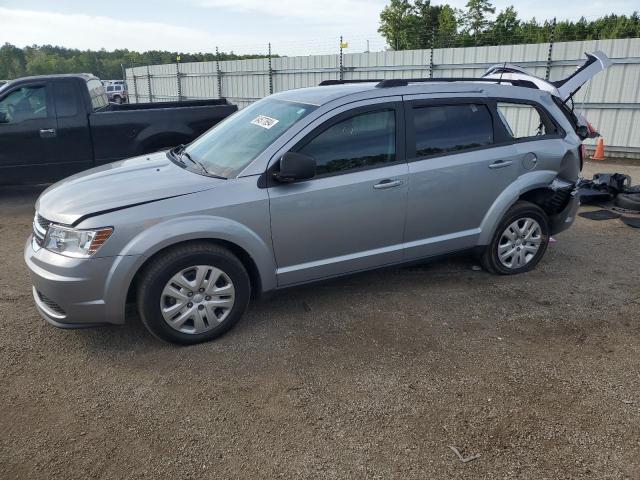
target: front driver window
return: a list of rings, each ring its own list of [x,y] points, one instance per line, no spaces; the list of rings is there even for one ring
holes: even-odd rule
[[[0,117],[4,117],[5,123],[17,123],[22,121],[47,117],[47,108],[46,87],[42,86],[31,86],[20,88],[8,94],[0,103]]]
[[[343,120],[331,126],[315,137],[297,151],[315,158],[316,164],[316,174],[321,175],[360,169],[395,162],[396,158],[395,145],[395,109],[384,110],[364,113]]]

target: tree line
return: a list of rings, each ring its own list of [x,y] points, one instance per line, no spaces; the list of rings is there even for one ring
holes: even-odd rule
[[[6,43],[0,49],[0,79],[12,79],[26,76],[59,73],[92,73],[103,79],[121,79],[123,75],[122,67],[172,63],[176,61],[178,54],[181,62],[192,62],[222,60],[233,60],[255,58],[264,58],[264,55],[239,55],[232,53],[193,53],[189,54],[165,51],[148,51],[143,53],[122,49],[111,51],[101,50],[97,51],[70,49],[62,47],[47,45],[39,46],[35,45],[22,48]]]
[[[430,0],[390,0],[389,4],[381,11],[379,32],[385,39],[390,49],[399,50],[454,47],[532,43],[540,43],[553,41],[573,41],[640,37],[640,15],[636,11],[631,16],[610,14],[594,20],[588,20],[583,17],[576,21],[560,21],[556,23],[552,20],[538,21],[534,18],[529,20],[522,20],[512,5],[497,13],[496,9],[489,0],[469,0],[464,9],[457,9],[447,5],[431,5]]]

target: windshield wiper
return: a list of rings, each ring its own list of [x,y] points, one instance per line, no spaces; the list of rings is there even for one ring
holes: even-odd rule
[[[195,159],[186,151],[186,146],[183,144],[181,144],[175,148],[175,154],[179,155],[179,159],[184,163],[181,159],[186,158],[199,168],[202,172],[204,174],[210,177],[222,179],[226,179],[228,178],[218,175],[214,174],[208,171],[204,164]]]

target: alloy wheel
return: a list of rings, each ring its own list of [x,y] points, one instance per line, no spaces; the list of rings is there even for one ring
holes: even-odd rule
[[[501,264],[507,268],[512,269],[517,269],[526,265],[535,257],[539,250],[542,242],[542,230],[540,225],[535,219],[528,217],[515,220],[507,227],[502,234],[498,243],[497,250],[498,258]]]
[[[161,312],[166,323],[174,329],[186,334],[200,334],[211,330],[218,326],[228,317],[235,303],[235,289],[230,277],[223,271],[213,266],[207,265],[198,265],[185,268],[171,277],[162,290],[160,301]]]

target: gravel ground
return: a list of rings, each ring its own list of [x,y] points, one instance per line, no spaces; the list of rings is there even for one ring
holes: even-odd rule
[[[232,332],[212,343],[183,348],[157,342],[134,317],[126,326],[64,332],[44,324],[32,304],[28,274],[21,258],[23,243],[29,232],[38,188],[13,187],[0,190],[0,289],[0,479],[316,478],[378,478],[603,479],[640,478],[640,233],[615,220],[597,222],[579,218],[573,228],[558,237],[535,272],[515,277],[493,276],[473,268],[474,261],[466,256],[419,266],[374,272],[282,292],[258,302]],[[600,171],[624,171],[640,181],[640,166],[588,164],[585,175]],[[481,455],[467,464],[459,461],[449,446],[456,446],[464,456]]]

